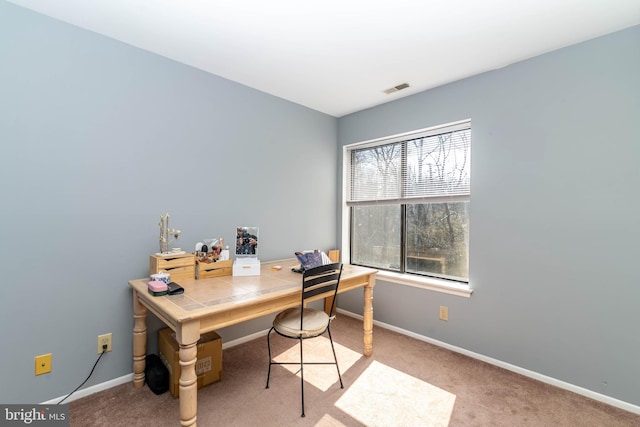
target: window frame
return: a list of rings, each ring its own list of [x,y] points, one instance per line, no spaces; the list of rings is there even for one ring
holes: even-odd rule
[[[352,221],[351,206],[347,205],[348,200],[350,179],[350,158],[352,150],[371,147],[409,140],[418,137],[433,135],[443,132],[449,132],[467,127],[471,129],[471,119],[459,121],[418,130],[351,144],[343,145],[343,162],[342,169],[343,173],[342,186],[342,246],[343,262],[349,264],[351,260],[351,247]],[[470,282],[470,276],[466,282],[421,275],[416,273],[396,272],[377,268],[379,278],[389,282],[466,297],[470,297],[473,291]],[[400,205],[401,209],[401,245],[405,245],[405,219],[406,205],[412,202],[402,201]],[[457,201],[470,201],[471,197],[470,193],[466,196],[452,198]],[[433,199],[432,201],[417,201],[413,203],[441,202],[446,200]],[[445,201],[453,201],[449,199]]]

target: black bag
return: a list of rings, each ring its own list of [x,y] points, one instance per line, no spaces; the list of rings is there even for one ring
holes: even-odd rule
[[[297,258],[301,264],[299,269],[293,269],[293,271],[303,273],[303,272],[312,268],[320,266],[324,264],[322,254],[319,250],[314,250],[314,252],[308,252],[304,253],[300,252],[294,252]]]
[[[146,355],[145,378],[146,383],[154,394],[159,395],[167,391],[169,387],[169,374],[168,370],[161,360],[160,357],[154,354]]]

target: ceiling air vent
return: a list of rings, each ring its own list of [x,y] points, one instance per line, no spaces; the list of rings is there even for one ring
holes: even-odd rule
[[[384,93],[389,94],[405,89],[409,87],[409,84],[407,83],[404,83],[400,84],[391,88],[384,90]]]

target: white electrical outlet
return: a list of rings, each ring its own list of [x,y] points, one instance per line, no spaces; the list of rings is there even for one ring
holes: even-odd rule
[[[108,333],[108,334],[99,335],[98,340],[97,353],[100,354],[104,352],[108,352],[112,350],[112,333]]]
[[[448,307],[444,306],[440,306],[439,309],[439,316],[440,320],[447,321],[448,321]]]

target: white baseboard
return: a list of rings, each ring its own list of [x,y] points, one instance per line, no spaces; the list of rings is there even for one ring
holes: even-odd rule
[[[640,415],[640,406],[616,399],[573,384],[569,383],[529,370],[489,357],[418,334],[398,327],[374,320],[374,325],[441,347],[522,375],[589,398]],[[133,373],[77,391],[65,401],[67,403],[133,380]],[[224,343],[222,347],[224,349],[236,346],[260,337],[266,337],[268,328],[237,339]],[[337,312],[344,315],[362,320],[363,316],[347,311],[338,308]],[[66,396],[62,396],[42,403],[43,404],[55,404]]]
[[[522,375],[575,393],[633,413],[640,414],[640,406],[616,399],[573,384],[569,383],[529,370],[489,357],[455,346],[400,328],[378,321],[374,320],[374,325],[438,346],[499,367]],[[347,311],[340,309],[336,309],[339,313],[344,315],[362,320],[363,316]],[[375,338],[374,340],[374,350],[375,348]]]
[[[63,402],[65,404],[107,389],[129,382],[133,382],[133,373],[132,373],[102,383],[79,390],[75,392],[68,398]],[[64,395],[48,401],[40,403],[46,405],[51,405],[56,404],[66,397],[68,395]]]
[[[236,346],[252,340],[257,338],[264,337],[266,345],[266,335],[270,328],[264,329],[266,330],[256,332],[246,336],[227,342],[223,342],[222,348],[224,349]]]

